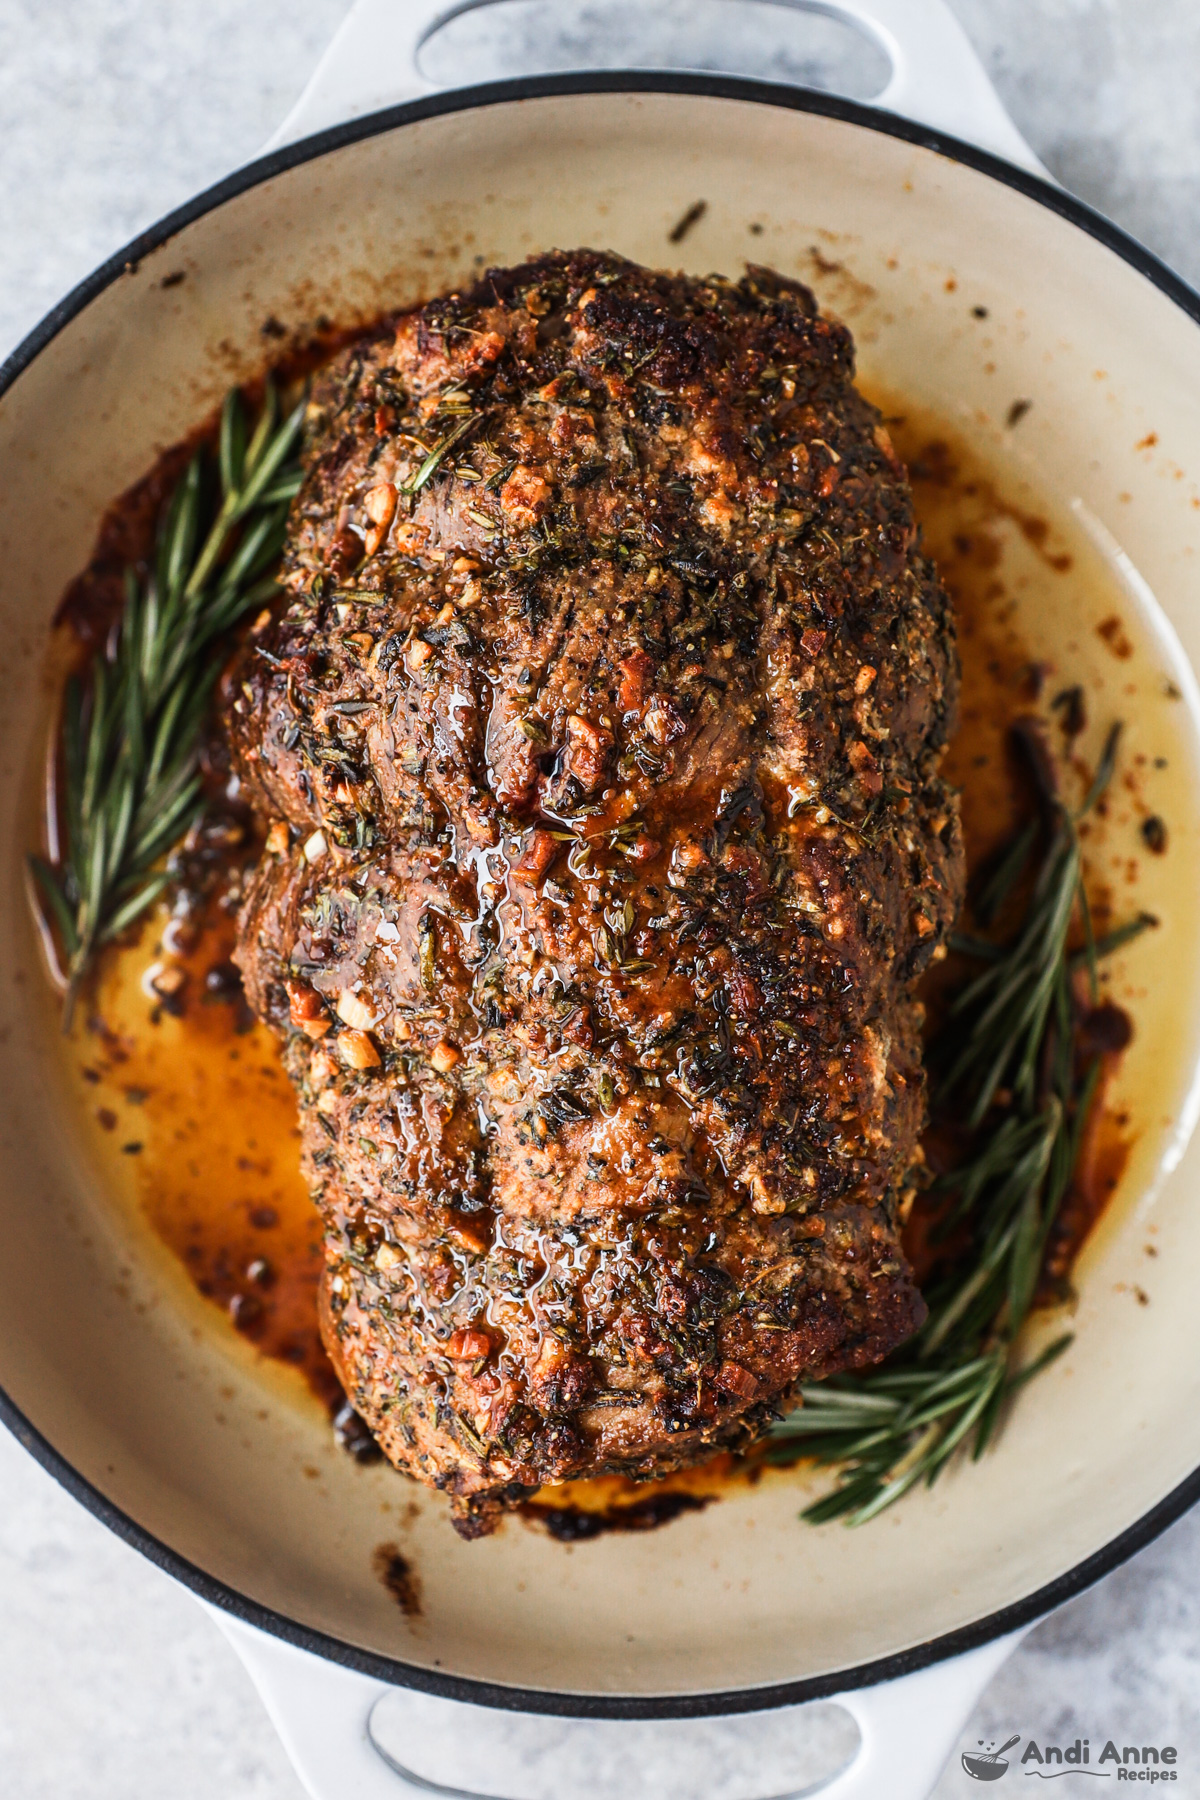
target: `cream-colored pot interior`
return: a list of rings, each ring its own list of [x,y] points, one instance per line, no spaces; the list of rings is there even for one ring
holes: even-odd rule
[[[1200,1017],[1195,888],[1200,836],[1191,663],[1200,659],[1200,330],[1181,308],[1103,243],[992,177],[859,123],[700,91],[535,97],[425,118],[300,163],[209,210],[97,295],[48,343],[0,401],[0,620],[6,652],[0,786],[4,960],[0,964],[0,1381],[40,1434],[115,1506],[197,1568],[293,1622],[438,1674],[577,1693],[674,1696],[795,1681],[875,1660],[954,1631],[1036,1592],[1129,1528],[1200,1465],[1200,1148],[1183,1149]],[[855,327],[866,377],[951,418],[1080,523],[1079,568],[1125,588],[1131,750],[1170,754],[1171,849],[1132,897],[1162,920],[1128,955],[1116,979],[1138,1027],[1123,1079],[1138,1134],[1119,1196],[1082,1265],[1073,1349],[1029,1389],[996,1450],[857,1532],[796,1522],[816,1477],[773,1478],[658,1532],[563,1547],[517,1521],[476,1545],[455,1538],[439,1499],[336,1451],[320,1410],[223,1332],[102,1176],[62,1075],[62,1050],[26,910],[22,856],[33,840],[49,690],[41,669],[49,619],[66,581],[85,561],[104,505],[217,402],[232,378],[262,366],[264,320],[367,317],[547,247],[606,246],[648,263],[736,272],[748,257],[803,276]],[[423,1616],[405,1618],[371,1567],[375,1546],[390,1539],[420,1573]],[[697,199],[708,212],[677,248],[667,232]],[[1088,638],[1089,623],[1041,619],[1037,629]],[[1003,425],[1017,397],[1034,401],[1018,435]]]

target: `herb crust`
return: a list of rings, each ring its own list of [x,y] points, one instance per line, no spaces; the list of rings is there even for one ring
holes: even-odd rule
[[[394,1462],[451,1495],[461,1530],[489,1530],[505,1505],[540,1483],[610,1470],[653,1475],[749,1437],[798,1384],[877,1362],[925,1317],[896,1233],[925,1112],[916,985],[954,919],[964,881],[956,804],[937,771],[954,719],[957,671],[950,603],[919,547],[906,477],[877,413],[854,389],[851,336],[802,287],[766,270],[698,282],[585,251],[551,255],[389,320],[345,351],[320,378],[308,409],[305,481],[290,521],[282,607],[253,629],[222,693],[242,788],[263,816],[268,846],[241,920],[240,960],[252,1005],[277,1028],[300,1099],[306,1171],[326,1224],[323,1333],[350,1396]]]

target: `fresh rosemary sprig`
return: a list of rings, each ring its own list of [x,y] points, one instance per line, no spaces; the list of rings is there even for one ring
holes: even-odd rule
[[[782,1465],[804,1459],[839,1466],[838,1485],[801,1515],[815,1524],[843,1516],[849,1524],[865,1523],[921,1480],[931,1485],[957,1449],[968,1441],[977,1460],[989,1443],[1006,1400],[1068,1347],[1070,1335],[1060,1336],[1024,1367],[1017,1364],[1016,1341],[1032,1307],[1051,1229],[1069,1187],[1099,1080],[1100,1060],[1079,1062],[1072,977],[1087,969],[1093,1005],[1097,997],[1097,962],[1154,922],[1146,914],[1098,940],[1093,935],[1084,887],[1078,825],[1106,789],[1115,763],[1120,727],[1113,727],[1084,803],[1072,813],[1063,803],[1047,755],[1032,755],[1042,813],[1017,836],[974,903],[975,918],[986,928],[1000,915],[1029,871],[1039,837],[1045,842],[1018,928],[1004,943],[960,936],[953,947],[984,965],[952,1003],[930,1060],[942,1074],[935,1093],[935,1115],[970,1127],[974,1147],[966,1161],[935,1183],[948,1202],[934,1229],[941,1244],[965,1239],[949,1270],[927,1285],[928,1319],[906,1346],[879,1369],[802,1387],[803,1406],[771,1427],[764,1452],[768,1461]],[[1079,918],[1084,947],[1068,950],[1072,923]]]
[[[202,807],[197,743],[220,661],[217,642],[246,612],[273,595],[288,508],[302,480],[296,450],[305,401],[281,420],[277,392],[269,382],[252,435],[237,391],[230,392],[222,410],[218,447],[219,486],[212,496],[203,452],[194,456],[161,516],[153,569],[143,578],[127,569],[125,611],[84,679],[73,677],[65,687],[57,752],[60,860],[31,856],[30,865],[60,939],[65,980],[64,1029],[70,1025],[79,989],[97,950],[141,916],[168,883],[160,859],[186,832]]]

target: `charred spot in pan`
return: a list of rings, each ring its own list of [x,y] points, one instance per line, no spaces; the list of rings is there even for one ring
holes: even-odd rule
[[[1081,735],[1087,728],[1087,711],[1084,690],[1081,685],[1075,685],[1058,693],[1051,702],[1052,710],[1058,714],[1061,727],[1065,736],[1072,739]]]
[[[648,1494],[644,1499],[596,1510],[532,1501],[521,1502],[519,1510],[523,1517],[543,1527],[556,1542],[567,1544],[590,1541],[607,1534],[651,1531],[670,1523],[684,1514],[703,1511],[717,1497],[675,1490]]]
[[[1128,1012],[1113,1002],[1104,1002],[1091,1008],[1082,1015],[1077,1028],[1078,1053],[1084,1057],[1119,1054],[1127,1048],[1133,1038],[1133,1025]]]
[[[1112,614],[1103,620],[1096,628],[1096,633],[1105,643],[1113,655],[1119,660],[1127,660],[1133,655],[1133,647],[1122,620],[1118,614]]]
[[[422,1616],[422,1589],[420,1580],[412,1564],[394,1543],[383,1543],[376,1548],[372,1560],[375,1573],[405,1616],[413,1620]]]

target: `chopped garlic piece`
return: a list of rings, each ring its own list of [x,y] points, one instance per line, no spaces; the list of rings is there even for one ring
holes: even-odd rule
[[[336,1009],[339,1017],[348,1025],[362,1031],[369,1031],[376,1023],[376,1016],[372,1007],[350,989],[343,989],[339,995]]]

